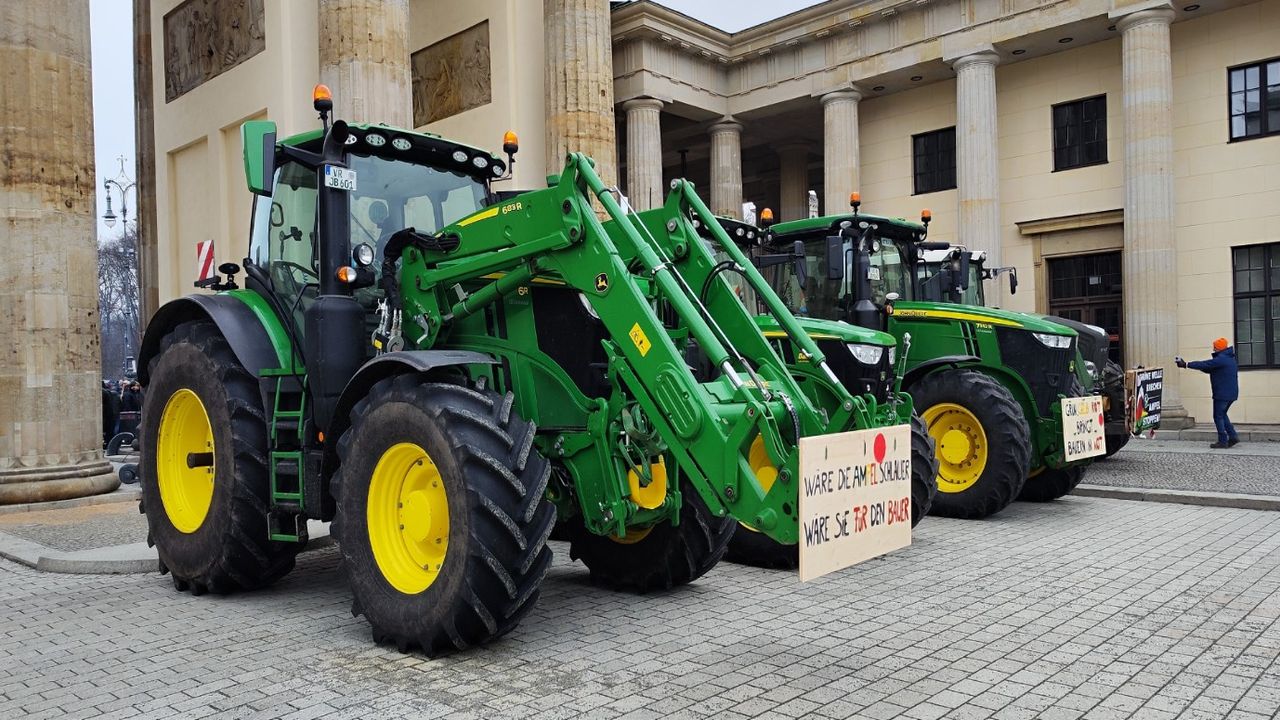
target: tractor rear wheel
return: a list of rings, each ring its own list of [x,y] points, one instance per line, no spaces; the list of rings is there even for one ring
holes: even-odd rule
[[[544,496],[550,473],[549,463],[533,448],[535,426],[512,412],[513,396],[433,381],[415,373],[380,380],[352,410],[351,425],[338,442],[339,468],[335,481],[337,538],[354,597],[353,613],[366,616],[376,642],[393,644],[404,653],[415,647],[430,655],[482,644],[511,631],[534,605],[553,555],[545,543],[555,523],[555,508]]]
[[[938,461],[935,455],[934,440],[928,433],[923,420],[913,415],[911,423],[911,495],[912,517],[911,524],[913,529],[928,514],[938,492]],[[733,563],[772,569],[795,569],[799,566],[798,545],[784,545],[745,525],[739,524],[729,544],[726,559]]]
[[[588,568],[592,582],[615,589],[639,593],[668,589],[694,581],[711,569],[723,556],[736,523],[728,516],[719,519],[711,512],[691,485],[683,483],[681,488],[682,504],[678,526],[664,521],[652,527],[630,532],[622,538],[592,534],[578,518],[568,524],[571,558],[582,561]]]
[[[1021,501],[1038,502],[1050,502],[1069,494],[1082,481],[1087,465],[1076,464],[1057,469],[1043,467],[1031,473],[1017,499]]]
[[[176,589],[197,594],[252,589],[270,584],[290,571],[302,544],[271,541],[268,534],[269,480],[266,458],[267,424],[257,384],[251,373],[241,365],[215,325],[206,321],[180,324],[161,340],[161,351],[151,363],[141,422],[141,508],[147,516],[149,541],[156,546],[162,571],[171,572]]]
[[[930,434],[936,442],[936,455],[939,461],[938,491],[930,511],[941,516],[966,519],[987,517],[1001,511],[1019,495],[1027,476],[1031,455],[1030,430],[1022,409],[1008,389],[986,374],[972,370],[945,370],[928,375],[912,385],[910,392]]]

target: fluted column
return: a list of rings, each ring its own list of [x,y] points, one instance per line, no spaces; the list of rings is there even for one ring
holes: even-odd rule
[[[995,69],[999,58],[993,51],[983,51],[961,56],[951,61],[957,76],[956,164],[958,200],[957,237],[959,243],[970,248],[987,250],[989,266],[999,266],[1001,261],[1001,234],[999,204],[998,150]],[[992,305],[1002,304],[1000,286],[994,283]]]
[[[0,123],[4,139],[4,158],[0,165],[0,245],[9,271],[0,290],[0,410],[0,504],[62,499],[109,491],[120,484],[100,452],[103,444],[98,308],[95,186],[89,16],[88,0],[52,0],[36,3],[0,2],[0,76],[4,77],[4,90],[0,94]]]
[[[742,173],[740,140],[742,125],[734,121],[727,119],[711,126],[710,130],[711,144],[710,158],[711,196],[711,211],[717,215],[740,219],[742,210]]]
[[[642,211],[662,205],[664,193],[662,173],[662,154],[660,124],[660,113],[664,103],[654,98],[640,98],[624,102],[622,106],[626,114],[627,158],[627,181],[626,192],[633,207]]]
[[[855,90],[844,90],[827,94],[822,97],[824,117],[824,204],[820,211],[824,214],[834,214],[844,212],[848,209],[848,199],[851,192],[859,191],[859,179],[860,163],[858,110],[861,94]]]
[[[1168,366],[1177,350],[1177,322],[1176,263],[1174,215],[1174,156],[1172,114],[1172,71],[1169,27],[1175,15],[1172,9],[1152,9],[1125,15],[1115,22],[1122,35],[1122,59],[1125,178],[1123,285],[1125,359],[1128,365]],[[1165,374],[1163,413],[1176,416],[1183,413],[1175,371]]]
[[[334,96],[334,117],[351,122],[385,123],[401,127],[413,127],[410,58],[408,43],[408,0],[319,0],[319,37],[320,81],[329,86]]]
[[[804,143],[789,143],[776,147],[780,165],[779,178],[780,186],[779,221],[788,221],[808,217],[808,145]]]
[[[548,173],[559,173],[568,151],[584,152],[595,160],[597,173],[608,187],[617,182],[617,158],[613,89],[612,48],[609,4],[603,0],[544,0],[546,119],[547,134],[546,155]]]

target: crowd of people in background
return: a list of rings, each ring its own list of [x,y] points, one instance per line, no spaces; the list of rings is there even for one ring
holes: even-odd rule
[[[142,388],[136,379],[128,378],[117,380],[103,380],[102,386],[103,440],[103,449],[107,448],[112,438],[121,433],[129,433],[136,436],[139,422],[143,396]]]

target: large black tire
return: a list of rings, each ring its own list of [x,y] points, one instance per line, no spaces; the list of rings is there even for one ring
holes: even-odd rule
[[[1020,406],[1008,389],[989,376],[976,370],[954,369],[931,373],[913,384],[909,391],[921,416],[929,423],[929,433],[937,443],[936,455],[940,461],[937,493],[931,508],[932,514],[961,519],[976,519],[990,516],[1004,509],[1017,497],[1025,482],[1031,458],[1030,428]],[[953,479],[952,465],[945,461],[946,416],[930,417],[931,409],[943,404],[957,404],[976,419],[986,440],[984,450],[986,459],[976,480],[965,486]]]
[[[911,490],[912,516],[911,524],[913,529],[928,514],[938,491],[937,479],[938,461],[935,454],[934,441],[929,435],[923,421],[914,415],[911,422],[911,443],[912,479]],[[795,569],[799,566],[798,545],[784,545],[749,527],[738,525],[729,544],[726,559],[734,563],[770,569]]]
[[[404,653],[415,647],[430,655],[463,649],[493,640],[512,630],[534,605],[553,555],[545,543],[555,523],[555,508],[544,496],[550,473],[549,463],[533,448],[535,426],[512,412],[513,396],[433,381],[419,374],[406,374],[378,382],[352,410],[351,425],[338,442],[339,468],[335,481],[337,538],[354,597],[353,614],[366,616],[376,642],[393,644]],[[388,450],[405,443],[417,445],[436,466],[447,505],[447,543],[436,576],[419,591],[398,589],[380,566],[373,549],[372,534],[387,528],[370,527],[370,499],[375,470]]]
[[[678,526],[665,521],[654,526],[637,541],[623,541],[590,533],[580,521],[568,523],[571,559],[582,561],[589,569],[591,582],[613,589],[644,594],[656,590],[665,590],[694,581],[714,567],[724,555],[736,523],[728,516],[719,519],[708,509],[695,489],[687,483],[681,483],[682,504]]]
[[[916,527],[931,510],[938,493],[938,477],[939,463],[937,458],[935,441],[929,434],[924,422],[917,414],[911,417],[912,505],[912,528]]]
[[[1050,502],[1069,494],[1083,479],[1087,465],[1081,464],[1074,464],[1061,469],[1054,469],[1046,467],[1029,477],[1018,497],[1019,501],[1040,502]]]
[[[174,585],[180,591],[224,593],[267,586],[290,571],[303,544],[271,541],[268,534],[269,479],[267,464],[267,424],[257,384],[252,374],[241,365],[215,325],[204,321],[180,324],[161,340],[161,351],[150,365],[141,426],[141,510],[148,516],[148,541],[157,547],[161,572],[172,572]],[[212,495],[206,516],[193,532],[183,532],[174,525],[160,492],[157,459],[160,424],[171,398],[184,389],[193,392],[205,409],[213,437],[214,466]]]

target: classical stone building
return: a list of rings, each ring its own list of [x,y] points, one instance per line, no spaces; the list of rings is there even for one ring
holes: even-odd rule
[[[1106,327],[1118,337],[1125,365],[1171,365],[1172,355],[1201,356],[1220,334],[1234,340],[1246,364],[1235,418],[1245,422],[1280,422],[1280,90],[1280,0],[839,0],[830,0],[737,33],[729,34],[646,0],[611,5],[601,0],[375,2],[358,0],[155,0],[149,4],[150,94],[156,192],[153,281],[159,301],[190,291],[196,241],[215,238],[220,259],[239,259],[246,249],[250,199],[243,183],[237,127],[248,118],[272,117],[286,134],[316,126],[308,95],[312,82],[329,80],[344,117],[406,124],[496,150],[503,130],[516,129],[523,140],[512,187],[536,188],[566,149],[585,150],[640,208],[660,203],[670,178],[689,176],[718,213],[738,214],[744,201],[774,208],[783,219],[804,215],[813,190],[823,212],[844,210],[849,192],[859,190],[866,211],[913,218],[924,206],[934,210],[933,237],[987,250],[994,263],[1019,268],[1019,292],[992,292],[991,300],[1010,308],[1071,315]],[[1171,373],[1167,393],[1196,417],[1209,417],[1208,383],[1199,375]],[[236,12],[236,23],[213,21]]]

